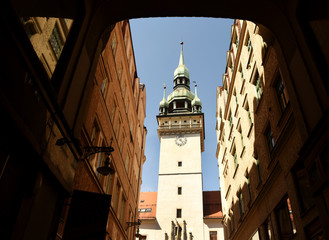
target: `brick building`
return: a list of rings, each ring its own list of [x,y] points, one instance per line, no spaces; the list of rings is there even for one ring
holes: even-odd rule
[[[107,156],[104,152],[97,153],[78,163],[73,188],[77,190],[112,195],[111,205],[107,223],[107,239],[133,239],[135,226],[128,226],[128,222],[137,221],[138,215],[137,208],[141,182],[142,167],[145,160],[144,150],[145,150],[146,129],[144,125],[146,98],[145,86],[139,80],[135,64],[129,21],[125,20],[117,23],[112,32],[108,43],[103,51],[98,63],[93,84],[93,89],[82,130],[81,141],[82,146],[114,147],[110,160],[110,167],[114,169],[114,173],[105,176],[98,172],[97,168],[102,167]]]

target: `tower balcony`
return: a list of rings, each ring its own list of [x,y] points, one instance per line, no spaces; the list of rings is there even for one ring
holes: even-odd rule
[[[162,135],[187,134],[191,134],[195,133],[200,134],[201,146],[202,152],[204,148],[204,140],[205,136],[204,127],[204,113],[196,113],[183,114],[174,113],[176,114],[159,115],[157,116],[158,126],[158,133],[160,140]]]

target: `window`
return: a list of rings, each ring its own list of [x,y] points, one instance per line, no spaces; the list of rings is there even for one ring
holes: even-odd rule
[[[182,209],[176,209],[176,218],[181,218],[182,216]]]
[[[254,84],[252,85],[255,85],[257,99],[259,102],[261,98],[263,93],[262,80],[261,76],[260,76],[258,71],[256,68],[252,83]]]
[[[111,47],[113,56],[115,56],[115,54],[117,46],[117,41],[115,33],[114,32],[111,42]]]
[[[234,144],[232,151],[232,155],[234,160],[235,169],[237,167],[238,163],[236,151],[236,148]]]
[[[119,194],[120,194],[121,187],[119,182],[117,182],[117,183],[114,194],[112,204],[112,208],[113,206],[114,211],[116,211],[118,203]]]
[[[94,168],[97,177],[98,177],[99,180],[101,180],[103,176],[103,175],[98,173],[97,168],[101,167],[103,164],[105,160],[106,156],[105,152],[101,152],[99,153],[98,154],[98,159],[96,163],[95,170]],[[106,147],[104,140],[102,143],[102,147]]]
[[[210,238],[210,240],[217,240],[217,231],[211,231],[209,232]]]
[[[290,239],[293,237],[296,232],[293,215],[290,203],[290,199],[286,196],[279,204],[275,209],[275,213],[278,224],[279,229],[280,239]]]
[[[247,48],[249,53],[252,49],[252,45],[249,33],[247,33],[246,42],[245,40],[245,45]]]
[[[98,125],[95,119],[91,133],[90,139],[91,143],[91,146],[93,146],[97,145],[100,132]]]
[[[127,151],[125,162],[125,168],[127,172],[128,172],[130,157],[129,151],[128,153]]]
[[[300,200],[302,211],[304,211],[310,208],[313,204],[312,198],[310,194],[310,190],[311,188],[309,180],[307,174],[306,170],[304,168],[300,167],[295,173],[295,177],[296,181],[297,189],[300,196],[299,200]]]
[[[248,115],[249,125],[251,126],[253,122],[252,121],[251,112],[250,111],[249,104],[247,101],[245,105],[245,110],[246,110]]]
[[[107,176],[106,187],[106,191],[105,189],[106,194],[107,194],[111,195],[112,193],[112,188],[114,176],[114,174],[111,174]]]
[[[124,220],[124,216],[125,210],[126,200],[124,196],[122,196],[119,215],[119,220],[122,224]]]
[[[243,216],[244,212],[244,208],[243,197],[242,190],[240,190],[239,194],[238,192],[239,206],[240,214],[240,218]]]
[[[245,174],[247,184],[248,196],[248,201],[249,203],[252,199],[251,190],[250,180],[250,177],[248,172],[246,172],[246,176]]]
[[[240,62],[239,69],[238,70],[240,74],[241,80],[245,77],[244,76],[241,63]]]
[[[123,67],[121,62],[117,70],[118,79],[120,82],[121,79]],[[122,90],[122,92],[126,91],[124,90],[126,89]]]
[[[265,133],[266,141],[269,151],[272,152],[273,149],[275,144],[272,131],[271,130],[270,126],[269,125]]]
[[[230,110],[228,118],[230,126],[230,129],[232,127],[233,123],[231,111]]]
[[[113,122],[115,114],[117,107],[116,100],[113,99],[113,102],[110,114],[110,118],[113,125]]]
[[[182,195],[182,187],[178,187],[178,195]]]
[[[241,142],[242,150],[244,147],[243,136],[242,131],[242,127],[240,122],[238,129],[239,134],[240,134]]]
[[[116,130],[115,135],[116,139],[117,138],[119,137],[119,133],[121,126],[122,121],[121,120],[121,115],[120,113],[119,117]]]
[[[279,103],[281,111],[283,112],[287,106],[289,100],[287,95],[286,90],[283,83],[280,73],[278,73],[277,76],[276,82],[275,89]]]
[[[263,224],[264,228],[265,236],[265,240],[271,240],[272,238],[272,228],[270,218],[267,218]]]
[[[178,161],[178,167],[182,167],[182,161]]]
[[[107,77],[105,78],[104,79],[101,86],[101,92],[104,98],[106,97],[107,90],[108,84],[108,78]]]
[[[63,48],[63,41],[60,35],[60,32],[58,27],[57,24],[56,24],[49,39],[49,42],[54,53],[57,59],[59,59],[61,52]]]

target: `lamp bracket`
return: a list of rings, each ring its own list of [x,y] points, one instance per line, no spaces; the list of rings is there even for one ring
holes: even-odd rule
[[[109,154],[114,151],[114,148],[112,146],[108,147],[102,147],[92,146],[88,146],[84,148],[86,153],[85,152],[85,157],[89,157],[89,156],[100,152],[104,152],[108,154]]]
[[[127,224],[127,229],[132,226],[134,226],[139,225],[137,226],[141,225],[141,221],[139,218],[137,222],[126,222]]]

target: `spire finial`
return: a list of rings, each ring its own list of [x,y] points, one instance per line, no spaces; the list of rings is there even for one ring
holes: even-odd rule
[[[195,82],[195,95],[197,98],[197,85],[196,81],[193,81],[194,84]]]
[[[183,43],[184,45],[183,41],[180,42],[181,46],[181,51],[180,56],[179,65],[184,65],[183,49]]]

